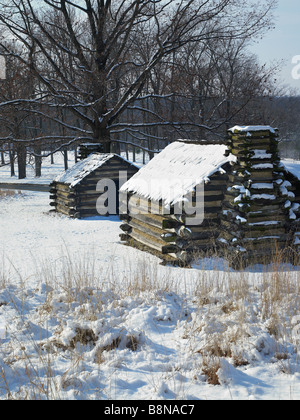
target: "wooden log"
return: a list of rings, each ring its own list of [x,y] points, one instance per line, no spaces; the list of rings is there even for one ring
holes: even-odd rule
[[[173,219],[163,219],[162,222],[162,228],[168,231],[170,230],[173,231],[173,229],[176,230],[183,228],[184,228],[183,224]]]
[[[220,190],[220,187],[218,190],[214,190],[206,189],[205,187],[204,194],[205,198],[208,197],[215,197],[215,200],[222,200],[223,194],[224,194],[224,190]]]
[[[131,216],[128,214],[119,215],[121,220],[125,220],[128,222],[132,219],[136,219],[136,220],[167,232],[170,230],[175,229],[180,229],[183,225],[183,224],[174,219],[166,219],[161,215],[157,215],[149,213],[150,214],[135,214]]]
[[[56,200],[55,203],[56,207],[60,206],[61,207],[65,207],[67,209],[73,210],[77,210],[77,207],[76,206],[66,205],[67,204],[63,201]]]
[[[76,198],[77,202],[81,205],[82,203],[83,205],[86,204],[92,205],[92,204],[96,205],[96,203],[99,197],[100,197],[99,194],[95,194],[95,195],[90,194],[90,195],[81,196],[81,195]]]
[[[130,214],[140,213],[144,213],[146,214],[150,213],[149,208],[149,203],[147,200],[143,199],[139,196],[135,195],[133,195],[129,197],[128,202],[128,209]]]
[[[56,211],[66,215],[69,216],[73,216],[77,213],[75,209],[71,209],[66,207],[59,204],[57,204],[56,207]]]
[[[163,233],[162,232],[161,237],[165,242],[169,242],[171,243],[175,242],[179,239],[177,234],[173,233]]]
[[[273,211],[277,211],[277,213],[282,213],[284,207],[283,205],[286,201],[286,199],[279,199],[279,197],[276,201],[268,200],[267,199],[267,203],[260,202],[256,201],[257,200],[251,202],[250,205],[249,212],[253,213],[254,212],[258,211],[263,210],[266,212]]]
[[[228,181],[226,180],[222,181],[218,181],[214,182],[215,181],[211,180],[206,183],[208,184],[204,184],[204,190],[205,194],[208,192],[212,192],[210,193],[216,192],[220,192],[220,191],[224,192],[228,183]]]
[[[129,224],[125,223],[126,224],[123,224],[120,226],[121,230],[125,231],[123,232],[128,232],[130,233],[132,229],[132,228]]]
[[[243,234],[244,238],[248,239],[250,238],[257,239],[265,237],[269,237],[271,238],[275,236],[282,237],[284,234],[285,236],[285,229],[281,228],[282,229],[271,229],[263,231],[248,230],[243,232]]]
[[[251,196],[249,200],[249,198],[241,198],[241,201],[235,201],[235,200],[238,196],[234,198],[234,196],[229,196],[231,195],[226,193],[224,197],[224,203],[228,203],[231,207],[235,207],[235,208],[240,204],[247,204],[251,207],[249,207],[250,211],[254,211],[251,209],[259,207],[257,206],[264,207],[273,207],[278,204],[278,208],[281,208],[282,203],[286,201],[288,199],[282,197],[276,196],[274,194],[270,193],[270,197],[275,196],[275,198],[267,198],[263,196],[259,196],[257,197]]]
[[[162,235],[168,232],[166,232],[161,229],[154,226],[148,224],[140,220],[138,220],[133,218],[132,217],[128,223],[129,226],[133,228],[136,228],[145,233],[153,236],[158,238],[158,239],[162,240],[161,234]]]
[[[135,218],[140,218],[141,216],[144,220],[148,219],[149,224],[157,223],[156,224],[158,228],[157,222],[159,223],[159,227],[162,227],[161,224],[166,219],[166,224],[170,223],[171,224],[173,220],[182,225],[185,221],[186,215],[180,215],[170,214],[170,211],[164,210],[162,206],[159,210],[157,206],[152,209],[147,200],[141,199],[137,196],[131,196],[128,201],[128,211],[129,215]],[[150,223],[152,219],[153,223]]]
[[[244,183],[246,179],[247,180],[250,179],[254,182],[256,183],[261,182],[270,183],[274,181],[274,177],[272,172],[270,171],[268,177],[266,174],[260,173],[258,171],[258,175],[255,173],[253,174],[249,172],[248,174],[239,174],[239,169],[237,169],[238,173],[235,175],[229,175],[229,181],[228,186],[233,185],[235,185],[239,183]]]
[[[96,191],[96,186],[92,186],[91,188],[86,188],[79,186],[77,186],[76,189],[76,194],[77,196],[81,196],[83,193],[85,196],[92,195],[97,195],[99,198],[99,195],[102,193],[98,191]]]
[[[210,240],[210,239],[214,240],[219,236],[220,232],[220,230],[219,229],[214,231],[210,230],[211,231],[204,230],[201,232],[193,232],[191,238],[190,238],[192,241],[197,240],[201,240],[205,239],[206,240]]]
[[[66,184],[57,182],[56,185],[56,189],[59,190],[70,192],[74,192],[75,190],[74,188],[69,185],[71,184]]]
[[[159,216],[150,214],[135,214],[130,217],[129,215],[130,219],[133,218],[139,221],[147,224],[154,227],[159,229],[163,229],[163,218]]]
[[[133,229],[131,233],[130,232],[130,237],[143,244],[162,253],[162,254],[166,254],[179,251],[177,247],[173,245],[166,245],[162,240],[161,242],[157,240],[151,236],[138,230],[139,229]]]
[[[55,195],[61,197],[61,198],[65,198],[67,199],[74,198],[74,200],[77,196],[77,194],[73,192],[57,189]]]
[[[72,207],[76,207],[76,203],[74,199],[62,199],[59,197],[57,197],[55,201],[57,204],[64,205],[64,206],[72,208]]]
[[[119,235],[121,243],[122,242],[129,242],[130,238],[131,238],[130,235],[126,234],[123,234],[123,233]]]
[[[163,255],[170,254],[171,254],[175,253],[177,256],[178,251],[178,247],[175,245],[166,245],[162,246],[162,247],[161,251]]]
[[[215,197],[205,197],[204,204],[206,210],[207,208],[207,211],[210,211],[210,208],[221,208],[224,197],[224,195],[222,195],[222,199],[215,200]]]
[[[254,214],[249,214],[247,215],[248,223],[257,223],[270,221],[271,219],[283,222],[286,222],[286,215],[282,213],[276,212],[273,211],[268,214],[262,212],[262,214],[258,214],[252,215]]]
[[[252,250],[261,250],[263,255],[267,254],[269,252],[273,252],[277,250],[275,249],[283,249],[285,248],[287,244],[285,240],[276,239],[274,236],[272,240],[272,238],[263,239],[262,237],[260,240],[250,240],[247,242],[244,241],[244,246],[247,250],[248,252]]]
[[[212,246],[213,243],[214,245],[216,241],[214,240],[217,238],[211,238],[213,237],[206,239],[201,239],[193,240],[189,241],[186,245],[187,249],[202,247],[200,248],[206,247],[208,248]]]
[[[228,182],[228,176],[226,173],[226,177],[224,174],[222,177],[223,178],[216,179],[212,176],[208,179],[210,180],[206,182],[204,187],[206,192],[206,190],[220,190],[220,186],[222,189],[226,187]]]
[[[266,150],[268,154],[269,153],[275,149],[276,149],[276,145],[272,144],[268,139],[260,139],[260,141],[253,139],[253,142],[245,144],[245,142],[240,140],[241,141],[234,141],[231,146],[231,154],[235,150],[239,151],[247,149],[248,151],[257,149],[258,150]]]
[[[78,212],[80,216],[79,218],[99,217],[99,218],[103,217],[107,217],[110,216],[109,214],[103,215],[100,216],[96,210],[85,210],[79,209]]]
[[[96,214],[97,212],[96,202],[92,203],[81,203],[75,207],[79,208],[78,209],[78,210],[83,211],[94,211]]]
[[[190,238],[192,235],[192,230],[184,226],[182,226],[178,227],[169,229],[166,229],[168,233],[171,233],[179,237],[184,238]]]

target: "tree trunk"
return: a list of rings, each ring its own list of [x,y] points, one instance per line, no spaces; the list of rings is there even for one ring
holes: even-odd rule
[[[104,141],[103,143],[104,153],[110,153],[111,151],[111,141]]]
[[[15,176],[15,172],[14,159],[14,147],[12,143],[10,146],[9,144],[9,155],[10,163],[11,177]]]
[[[78,156],[77,147],[77,143],[74,148],[74,153],[75,165],[78,161]]]
[[[63,152],[64,160],[64,166],[65,170],[68,170],[68,151],[66,148]]]
[[[41,177],[42,157],[41,159],[41,145],[37,145],[36,147],[35,145],[34,151],[37,156],[35,156],[35,176],[37,177]]]
[[[103,146],[103,152],[106,153],[111,153],[112,143],[109,132],[106,128],[98,127],[97,127],[94,138],[94,142],[97,143],[101,143]]]
[[[19,179],[23,179],[26,178],[26,147],[25,145],[20,143],[20,144],[17,145],[17,153],[18,171],[18,177]]]

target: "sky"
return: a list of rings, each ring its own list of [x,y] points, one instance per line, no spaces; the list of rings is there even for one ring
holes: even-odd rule
[[[278,6],[274,12],[275,20],[275,29],[268,32],[258,44],[254,44],[251,48],[251,51],[258,55],[257,56],[262,64],[266,63],[270,64],[275,61],[283,60],[283,66],[280,74],[280,78],[283,83],[300,90],[300,0],[278,0]]]

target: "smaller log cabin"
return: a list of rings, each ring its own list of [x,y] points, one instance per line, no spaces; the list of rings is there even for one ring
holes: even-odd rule
[[[56,178],[50,185],[50,197],[51,201],[50,205],[55,208],[52,211],[64,214],[72,218],[82,218],[99,216],[99,212],[97,209],[97,201],[104,190],[100,191],[97,187],[99,181],[104,180],[108,180],[113,181],[115,186],[116,202],[115,210],[112,214],[108,212],[104,215],[118,214],[119,210],[119,200],[120,172],[123,178],[126,173],[126,179],[130,179],[138,170],[138,167],[120,156],[115,154],[92,153],[85,159],[80,161],[71,168]]]

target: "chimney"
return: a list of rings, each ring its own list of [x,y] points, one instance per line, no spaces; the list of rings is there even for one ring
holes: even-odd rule
[[[276,252],[285,248],[287,244],[290,222],[290,212],[295,195],[290,190],[291,184],[285,179],[283,167],[281,163],[278,151],[278,131],[269,126],[235,126],[228,131],[228,152],[234,155],[236,159],[229,176],[229,181],[223,204],[221,219],[222,231],[219,239],[233,255],[237,264],[268,263],[272,261]]]

